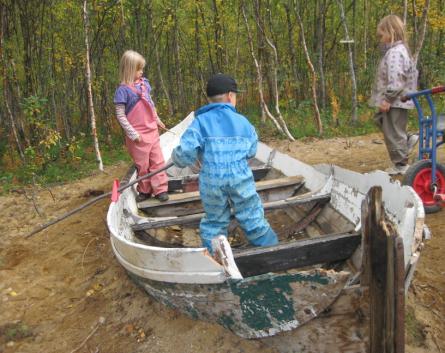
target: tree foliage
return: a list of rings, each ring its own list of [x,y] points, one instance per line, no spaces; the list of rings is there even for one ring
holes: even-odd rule
[[[118,83],[118,61],[123,52],[128,49],[139,51],[147,60],[145,73],[154,88],[153,95],[161,117],[171,125],[205,102],[205,81],[210,74],[218,72],[230,73],[237,78],[244,92],[239,98],[239,109],[260,112],[257,71],[251,53],[241,8],[243,0],[93,0],[89,2],[92,85],[99,138],[109,143],[115,137],[121,138],[122,132],[114,117],[113,95]],[[48,156],[48,151],[58,144],[61,156],[70,155],[70,141],[79,141],[81,134],[89,134],[88,106],[82,10],[82,2],[70,0],[0,0],[2,70],[0,116],[0,154],[18,157],[20,148],[44,160],[58,156]],[[261,66],[264,99],[272,110],[276,103],[283,110],[286,123],[291,125],[304,118],[303,124],[315,124],[313,119],[299,113],[313,98],[311,83],[312,78],[302,46],[300,28],[304,28],[305,41],[316,76],[316,92],[324,124],[338,124],[339,109],[351,113],[351,78],[348,48],[344,43],[344,27],[337,0],[258,0],[243,2],[252,33],[255,54]],[[376,25],[383,16],[393,12],[403,16],[403,1],[375,0],[343,0],[346,23],[353,43],[352,48],[359,104],[364,104],[369,93],[379,55],[375,34]],[[445,0],[432,0],[428,11],[426,36],[418,63],[421,73],[421,84],[425,87],[445,82],[444,61]],[[420,27],[425,0],[408,0],[407,21],[412,49],[416,47],[417,31]],[[275,102],[275,74],[278,85],[279,102]],[[304,22],[299,26],[298,17]]]

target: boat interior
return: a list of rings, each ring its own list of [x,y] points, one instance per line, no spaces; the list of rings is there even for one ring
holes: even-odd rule
[[[353,224],[330,205],[330,194],[317,194],[309,191],[305,186],[305,179],[300,176],[284,176],[278,171],[252,158],[249,163],[253,173],[257,190],[262,200],[266,217],[279,238],[279,244],[271,247],[256,247],[249,244],[234,216],[228,228],[228,239],[237,266],[244,278],[265,273],[317,266],[322,268],[340,270],[348,268],[353,273],[357,271],[351,258],[361,241],[361,236]],[[195,168],[177,169],[173,167],[169,171],[169,200],[162,203],[152,197],[138,204],[139,214],[148,220],[131,226],[138,242],[156,247],[192,248],[201,247],[199,232],[199,223],[204,214],[198,189],[198,174],[194,173]]]

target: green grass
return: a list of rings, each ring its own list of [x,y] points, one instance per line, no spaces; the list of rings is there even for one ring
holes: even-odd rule
[[[309,101],[303,101],[296,106],[288,108],[281,108],[281,112],[287,124],[289,130],[296,139],[300,139],[310,137],[329,138],[336,137],[344,137],[365,135],[379,131],[373,120],[375,109],[369,107],[364,103],[358,105],[358,117],[357,122],[351,123],[351,112],[346,109],[341,110],[337,117],[338,123],[334,124],[331,110],[329,108],[321,113],[321,117],[323,128],[323,133],[320,137],[316,128],[312,106]],[[249,119],[256,127],[261,139],[277,138],[282,139],[286,138],[284,135],[279,133],[271,120],[267,118],[265,123],[261,123],[261,111],[257,108],[250,108],[240,112],[249,118]],[[418,120],[417,111],[414,109],[409,112],[408,130],[414,132],[418,131]],[[438,113],[445,113],[445,99],[435,99],[436,109]],[[424,114],[430,115],[429,111],[424,103]],[[274,115],[274,110],[270,106],[270,110]]]
[[[306,103],[301,105],[296,109],[282,109],[281,111],[290,132],[296,139],[311,137],[329,138],[343,136],[354,136],[363,135],[378,131],[372,119],[373,113],[372,109],[365,106],[360,106],[358,110],[358,121],[353,124],[350,120],[350,116],[345,113],[340,113],[337,119],[338,123],[333,122],[332,114],[330,110],[326,110],[321,116],[323,128],[323,133],[321,137],[317,130],[311,105]],[[285,135],[279,133],[271,120],[267,118],[265,123],[261,122],[260,110],[256,109],[249,109],[241,113],[247,116],[257,129],[262,139],[279,138],[285,138]]]
[[[59,155],[58,158],[38,166],[33,164],[32,160],[25,166],[21,165],[19,157],[15,155],[15,163],[11,163],[13,167],[6,168],[0,165],[0,193],[4,193],[19,188],[33,184],[33,174],[36,183],[42,185],[67,182],[91,175],[93,172],[98,170],[98,166],[93,148],[91,147],[92,142],[85,140],[80,144],[75,156],[68,157]],[[104,166],[112,165],[119,161],[123,161],[130,162],[131,160],[122,142],[122,138],[116,138],[109,147],[103,140],[100,144],[102,159]]]

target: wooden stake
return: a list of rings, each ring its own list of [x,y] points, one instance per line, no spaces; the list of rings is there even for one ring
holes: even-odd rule
[[[362,270],[361,283],[362,287],[369,286],[370,304],[370,341],[369,353],[404,353],[404,285],[405,273],[403,253],[403,239],[397,233],[395,226],[387,220],[382,203],[382,187],[372,187],[362,205]]]

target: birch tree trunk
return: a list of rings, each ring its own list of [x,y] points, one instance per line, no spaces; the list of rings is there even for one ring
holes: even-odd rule
[[[308,66],[311,73],[311,88],[313,104],[314,114],[315,121],[319,135],[323,135],[323,128],[319,110],[316,90],[317,82],[316,73],[312,62],[310,58],[305,38],[304,30],[304,26],[297,5],[295,5],[295,10],[300,30],[300,36],[306,61]]]
[[[221,43],[221,39],[222,29],[220,16],[219,14],[218,3],[216,0],[212,0],[212,7],[214,18],[213,16],[214,42],[216,59],[217,69],[220,73],[224,71],[223,64],[223,48]]]
[[[170,95],[164,81],[161,66],[159,54],[159,47],[158,43],[160,40],[160,34],[157,39],[150,36],[154,43],[154,47],[156,64],[157,73],[159,78],[160,85],[165,96],[167,101],[168,109],[170,115],[173,116],[174,114],[174,110],[171,99]],[[153,21],[153,13],[152,4],[153,3],[149,2],[148,9],[148,16],[149,26],[151,30],[151,33],[155,33],[155,29]]]
[[[273,57],[272,70],[271,75],[272,73],[272,89],[274,97],[275,103],[275,110],[277,114],[278,120],[283,130],[286,135],[291,141],[295,141],[295,139],[292,135],[288,129],[287,125],[280,111],[279,104],[278,78],[277,77],[278,56],[277,52],[276,47],[268,37],[261,23],[257,17],[257,25],[262,32],[263,33],[263,37],[268,45],[270,46],[273,52]]]
[[[96,125],[96,121],[94,109],[92,89],[91,75],[90,64],[90,50],[88,37],[89,29],[89,22],[87,6],[87,0],[84,0],[83,7],[84,32],[85,34],[86,60],[86,66],[85,71],[87,83],[88,106],[89,110],[91,128],[91,132],[93,137],[96,159],[98,163],[99,170],[102,171],[104,170],[99,145],[97,134]]]
[[[293,24],[291,20],[290,4],[284,4],[284,6],[286,13],[287,26],[288,36],[288,47],[290,58],[290,64],[292,72],[292,77],[294,82],[295,88],[295,92],[296,96],[302,96],[301,86],[302,86],[298,71],[297,61],[297,57],[294,43],[293,32],[294,31]]]
[[[326,13],[327,5],[326,0],[322,0],[320,3],[320,24],[321,22],[318,40],[318,61],[320,76],[320,92],[321,104],[323,111],[326,107],[326,86],[324,70],[324,46],[326,26],[325,24],[326,20]]]
[[[415,52],[414,50],[413,58],[416,65],[417,65],[418,57],[422,48],[424,42],[427,26],[427,18],[430,2],[430,0],[425,0],[425,4],[423,9],[421,21],[421,27],[420,34],[416,43]]]
[[[407,20],[408,4],[408,0],[404,0],[403,3],[403,22],[406,26]]]
[[[280,133],[285,133],[275,117],[271,113],[268,108],[267,104],[265,103],[262,85],[262,78],[261,67],[255,55],[253,44],[252,34],[249,26],[247,17],[245,11],[244,2],[241,3],[241,9],[245,24],[247,32],[248,41],[251,54],[253,59],[257,74],[258,86],[259,93],[260,99],[260,104],[263,116],[266,116],[270,118]]]
[[[411,5],[412,5],[412,9],[413,33],[413,37],[414,47],[417,47],[418,26],[417,17],[417,11],[416,0],[412,0]]]
[[[351,78],[352,90],[352,121],[356,123],[358,119],[357,114],[357,89],[355,73],[353,53],[351,40],[349,36],[349,33],[344,11],[343,0],[337,0],[340,9],[340,13],[341,19],[344,29],[347,43],[348,47],[349,65]]]
[[[368,11],[367,0],[364,0],[363,7],[363,17],[364,25],[363,23],[364,28],[363,41],[364,54],[364,58],[363,62],[365,71],[367,68],[367,64],[368,60],[367,56],[368,40]]]
[[[9,55],[8,65],[10,65],[12,76],[14,82],[15,88],[15,92],[16,93],[11,93],[16,95],[16,101],[21,101],[22,95],[18,80],[17,73],[16,65],[11,55]],[[23,138],[25,145],[30,145],[30,140],[25,132],[25,128],[23,119],[19,116],[16,120],[17,134],[18,132],[19,140]],[[19,111],[20,107],[16,105],[13,105],[13,111]],[[7,59],[4,55],[5,65]],[[14,91],[11,86],[12,92]]]
[[[173,42],[174,58],[176,71],[175,75],[177,84],[177,95],[180,109],[183,111],[186,105],[184,83],[184,77],[183,70],[181,65],[180,52],[179,26],[178,21],[177,12],[178,11],[174,10],[173,15],[174,24],[173,29]]]

